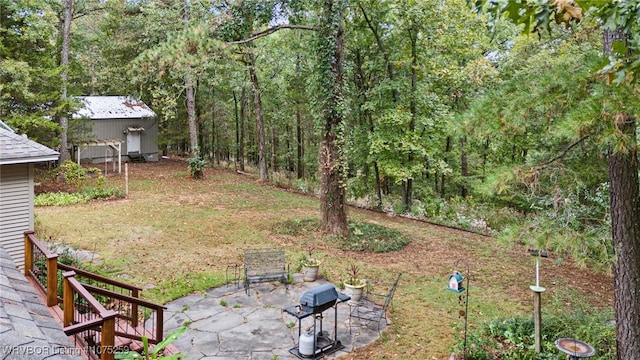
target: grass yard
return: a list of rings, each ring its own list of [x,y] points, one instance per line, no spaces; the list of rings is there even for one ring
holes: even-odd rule
[[[371,222],[401,231],[411,239],[411,243],[399,251],[383,253],[369,253],[341,250],[333,243],[312,232],[299,235],[286,235],[273,231],[276,225],[288,220],[315,219],[320,217],[318,200],[312,196],[296,194],[230,171],[206,168],[203,180],[189,178],[186,161],[164,160],[157,163],[129,164],[129,198],[61,207],[36,207],[36,231],[40,239],[57,242],[97,253],[92,265],[98,272],[144,287],[143,298],[162,303],[190,293],[223,284],[228,263],[241,263],[243,248],[285,247],[291,268],[311,244],[315,246],[315,257],[323,261],[319,274],[335,283],[344,280],[348,265],[358,264],[363,277],[392,282],[398,272],[403,272],[394,300],[391,327],[377,343],[349,354],[354,359],[447,359],[455,342],[455,334],[463,328],[457,294],[444,290],[456,259],[465,259],[471,267],[468,323],[470,328],[497,317],[532,314],[533,300],[529,286],[535,284],[535,261],[524,248],[504,248],[491,238],[416,221],[353,208],[349,212],[350,220]],[[599,308],[611,308],[613,301],[613,282],[610,276],[576,268],[551,253],[549,258],[543,259],[540,271],[541,285],[548,289],[543,295],[544,311],[565,311],[574,305],[586,303]],[[124,175],[108,178],[124,187]]]

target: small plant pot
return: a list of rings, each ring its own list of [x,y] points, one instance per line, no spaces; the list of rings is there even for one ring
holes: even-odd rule
[[[362,297],[366,283],[363,283],[355,285],[344,283],[345,289],[345,293],[351,297],[350,303],[356,303],[360,301]]]
[[[318,275],[320,263],[316,264],[318,265],[303,265],[302,269],[303,273],[303,281],[308,282],[312,282],[316,280]]]

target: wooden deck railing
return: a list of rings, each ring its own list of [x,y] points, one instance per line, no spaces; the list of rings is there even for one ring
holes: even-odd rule
[[[46,305],[50,307],[58,304],[57,288],[58,284],[57,276],[58,254],[53,254],[37,240],[33,231],[28,231],[23,234],[25,234],[25,276],[30,277],[35,280],[40,289],[46,296]]]
[[[117,336],[139,341],[145,336],[152,345],[163,340],[163,312],[165,307],[140,299],[141,288],[117,281],[58,262],[58,256],[52,253],[38,241],[33,231],[27,231],[25,235],[25,275],[33,279],[46,298],[47,306],[60,305],[63,309],[63,325],[68,335],[84,333],[84,337],[99,338],[101,345],[105,336],[113,338]],[[105,325],[102,315],[108,316],[108,322],[114,322],[114,332],[100,331]],[[98,343],[86,345],[102,349]],[[69,301],[75,305],[69,311]],[[108,353],[114,351],[104,351],[100,354]],[[113,339],[110,344],[105,346],[113,346]],[[70,293],[73,301],[68,299]],[[80,317],[76,313],[85,315]]]
[[[115,311],[105,309],[84,287],[75,277],[74,271],[64,272],[63,291],[63,329],[68,336],[73,336],[77,347],[81,347],[91,359],[110,360],[115,359],[115,319],[117,315]]]

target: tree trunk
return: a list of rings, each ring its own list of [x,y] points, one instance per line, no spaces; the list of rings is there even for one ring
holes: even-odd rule
[[[194,113],[195,113],[194,117],[196,122],[196,126],[198,139],[197,141],[200,145],[199,150],[199,157],[203,159],[205,155],[208,151],[208,146],[207,141],[205,137],[206,133],[204,127],[204,122],[202,119],[200,106],[195,106]],[[199,87],[199,83],[196,83],[196,89],[200,88]]]
[[[184,82],[186,93],[186,106],[188,121],[190,144],[190,152],[195,155],[198,148],[198,140],[196,124],[195,105],[195,96],[193,83],[190,75],[188,74],[184,76]],[[185,0],[185,4],[183,18],[186,26],[190,19],[190,7],[189,0]]]
[[[184,81],[186,93],[186,105],[188,124],[189,129],[190,149],[190,154],[196,155],[196,150],[198,149],[197,132],[196,124],[195,105],[195,101],[194,88],[191,79],[190,75],[184,75]]]
[[[254,103],[256,115],[256,128],[258,140],[258,158],[259,180],[265,180],[268,178],[267,167],[267,158],[265,142],[265,137],[263,113],[262,109],[261,96],[259,88],[258,78],[255,69],[255,60],[252,52],[248,52],[246,58],[254,95]]]
[[[342,23],[343,5],[341,0],[323,0],[323,16],[317,34],[320,48],[318,52],[319,69],[325,78],[321,79],[320,89],[326,98],[320,100],[323,105],[322,112],[323,129],[319,146],[319,167],[321,174],[321,191],[320,195],[322,215],[321,230],[325,233],[337,236],[348,236],[348,227],[346,209],[345,169],[342,148],[344,143],[343,124],[343,115],[341,111],[342,85],[343,77],[342,68],[344,32]]]
[[[300,99],[296,96],[295,107],[296,129],[297,152],[296,167],[297,175],[296,173],[297,179],[302,179],[304,176],[304,164],[303,160],[304,156],[304,143],[302,125],[301,103]],[[301,74],[300,63],[300,55],[298,52],[296,55],[296,74]]]
[[[468,195],[468,189],[466,184],[466,180],[469,175],[468,168],[468,159],[466,145],[467,140],[466,135],[463,135],[461,139],[461,160],[460,158],[461,164],[461,174],[463,181],[461,188],[461,197],[465,199]]]
[[[277,150],[278,144],[276,130],[274,126],[270,126],[271,136],[271,154],[270,159],[272,172],[274,172],[278,171],[277,164]]]
[[[293,145],[292,147],[293,132],[288,121],[285,126],[286,140],[286,169],[288,172],[288,178],[292,175],[295,170],[293,155]]]
[[[615,256],[614,269],[614,304],[616,319],[617,360],[637,359],[640,355],[640,196],[638,170],[636,123],[628,114],[618,112],[615,117],[614,126],[625,142],[622,150],[609,151],[609,170],[612,236]],[[610,53],[614,42],[627,40],[627,35],[621,28],[613,31],[604,30],[603,47],[605,53]]]
[[[449,164],[449,155],[451,151],[451,136],[447,136],[446,141],[444,157],[444,161]],[[440,197],[444,199],[446,194],[446,176],[444,172],[442,172],[441,175],[440,193]]]
[[[409,104],[411,116],[408,132],[413,133],[415,130],[415,119],[417,115],[417,35],[418,37],[417,30],[414,34],[411,28],[408,30],[411,44],[411,85],[410,104]],[[412,174],[409,174],[409,178],[405,181],[405,185],[403,193],[403,201],[404,211],[408,212],[411,210],[413,194],[413,183]],[[410,151],[407,158],[408,166],[411,167],[414,160],[414,154]]]
[[[211,140],[210,138],[211,146],[211,159],[210,159],[213,163],[215,160],[218,166],[220,163],[220,156],[219,143],[218,132],[216,127],[215,104],[215,89],[216,88],[212,87],[211,92],[211,100],[212,104],[211,109]],[[234,94],[234,105],[236,101],[235,96],[235,91]]]
[[[63,70],[61,74],[62,85],[61,94],[61,103],[66,104],[68,96],[67,92],[68,82],[68,73],[70,49],[71,32],[71,28],[73,12],[73,0],[64,0],[64,6],[65,14],[64,16],[62,46],[61,57],[61,66]],[[68,150],[68,122],[67,113],[65,112],[59,117],[59,125],[61,126],[60,141],[60,152],[59,163],[62,163],[70,158]],[[65,104],[64,109],[68,108]]]
[[[297,178],[301,180],[304,176],[304,164],[303,160],[304,156],[304,143],[302,127],[300,104],[298,103],[296,106],[296,128],[297,150]]]
[[[240,170],[244,172],[245,170],[245,150],[244,143],[245,145],[244,135],[245,137],[244,126],[246,117],[246,113],[248,100],[246,94],[246,89],[243,85],[242,89],[240,103],[240,113],[239,136],[239,140],[238,144],[239,148],[239,156]]]
[[[235,162],[235,168],[236,172],[239,168],[238,163],[240,159],[240,140],[239,117],[239,112],[238,101],[237,96],[235,90],[233,91],[234,107],[235,129],[236,146],[235,159],[234,164]]]
[[[639,204],[640,198],[639,188],[635,122],[624,114],[617,114],[616,126],[621,133],[627,135],[631,143],[628,152],[617,151],[609,154],[609,178],[610,184],[612,232],[615,256],[616,260],[614,264],[614,303],[616,319],[617,360],[636,359],[640,353],[640,208]]]

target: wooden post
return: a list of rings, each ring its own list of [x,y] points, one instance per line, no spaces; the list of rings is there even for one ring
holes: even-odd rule
[[[58,278],[57,280],[58,273],[57,266],[57,262],[58,254],[54,255],[48,255],[47,258],[47,307],[58,306],[57,288]]]
[[[109,310],[104,313],[100,314],[104,321],[102,326],[101,333],[101,360],[114,360],[115,348],[115,318],[117,314],[114,310]]]
[[[129,188],[128,171],[128,163],[125,163],[125,196],[128,197],[129,193]]]
[[[25,250],[25,254],[24,275],[28,277],[31,276],[31,272],[33,268],[33,243],[31,242],[30,235],[34,235],[34,231],[24,231],[24,236],[25,244],[24,242]]]
[[[156,330],[156,334],[155,336],[157,341],[160,342],[164,340],[163,336],[163,320],[164,322],[163,316],[163,312],[164,308],[161,307],[156,310],[156,318],[157,320],[155,326]]]
[[[138,307],[137,303],[133,302],[132,304],[131,302],[131,318],[132,318],[131,322],[132,322],[131,326],[135,328],[136,327],[138,326],[138,320],[139,322],[138,313]],[[139,294],[138,289],[132,289],[132,297],[137,298],[139,297]]]
[[[71,271],[63,273],[63,327],[71,326],[74,319],[74,293],[72,288],[69,282],[69,278],[75,276],[75,272]]]
[[[534,320],[535,342],[535,352],[540,354],[541,350],[541,293],[545,291],[546,289],[542,287],[538,286],[530,286],[530,288],[534,293]]]

